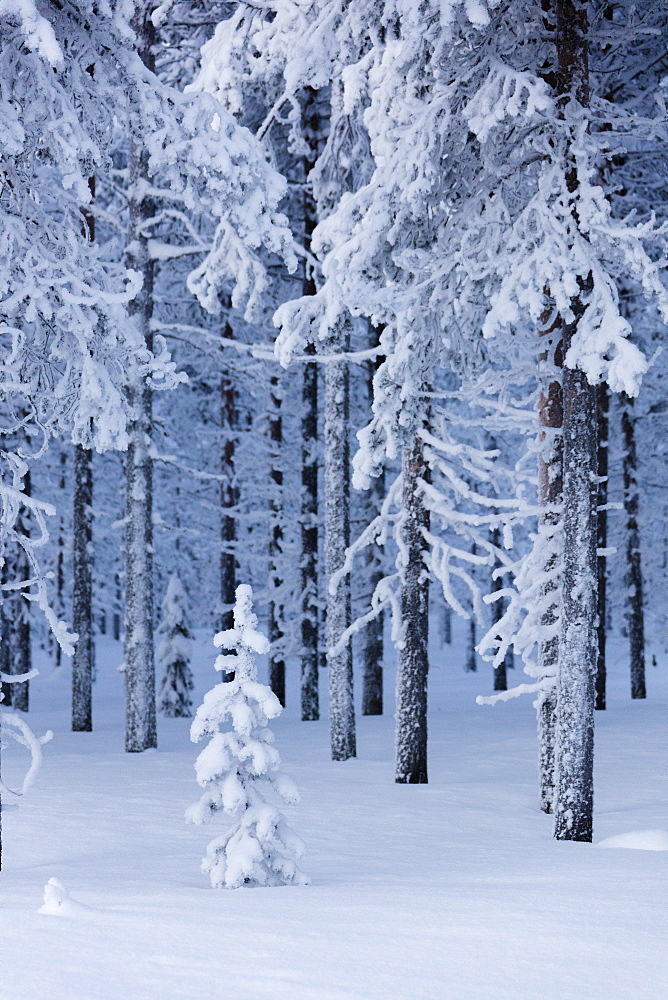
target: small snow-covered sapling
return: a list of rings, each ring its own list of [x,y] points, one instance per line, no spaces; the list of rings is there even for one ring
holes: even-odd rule
[[[190,695],[194,685],[190,665],[192,637],[186,623],[187,611],[187,600],[185,590],[177,574],[173,573],[170,579],[162,606],[163,617],[158,629],[162,637],[158,651],[158,660],[164,669],[158,699],[159,711],[168,717],[192,717],[192,701]]]
[[[234,818],[234,823],[225,834],[211,841],[202,864],[214,887],[236,888],[245,885],[249,886],[306,884],[308,880],[295,864],[304,851],[303,842],[290,828],[281,812],[265,795],[273,793],[285,803],[296,803],[300,797],[293,782],[279,771],[280,758],[267,722],[281,713],[283,707],[269,687],[258,682],[255,655],[268,653],[268,639],[256,629],[257,619],[252,610],[252,589],[242,584],[237,588],[233,628],[219,633],[214,637],[214,645],[227,651],[216,658],[215,669],[233,674],[232,680],[218,684],[206,694],[191,726],[191,740],[196,743],[208,736],[212,738],[200,754],[195,765],[197,780],[205,790],[199,802],[188,808],[186,815],[188,822],[203,824],[221,810]],[[221,727],[229,718],[232,728],[221,732]]]

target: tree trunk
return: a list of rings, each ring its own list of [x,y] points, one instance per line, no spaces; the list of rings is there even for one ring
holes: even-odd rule
[[[563,383],[564,418],[563,429],[563,469],[564,473],[562,610],[560,631],[556,737],[557,773],[555,804],[555,838],[563,840],[592,841],[593,802],[593,751],[595,684],[597,664],[597,561],[596,548],[597,526],[597,453],[596,392],[582,371],[564,368]],[[588,34],[587,3],[583,0],[557,0],[557,47],[560,95],[574,97],[583,107],[588,104]],[[563,326],[563,349],[565,358],[584,311],[583,297],[573,300],[574,323]],[[578,185],[576,163],[571,159],[566,176],[569,191],[575,195]],[[590,283],[590,279],[583,282],[582,293],[584,298]]]
[[[401,595],[402,641],[399,652],[396,699],[396,767],[395,782],[400,783],[427,783],[427,692],[428,670],[428,578],[424,558],[426,547],[424,532],[429,526],[429,513],[425,507],[419,480],[426,478],[427,470],[424,460],[422,440],[416,435],[410,447],[405,448],[402,457],[404,519],[402,529],[402,542],[406,552],[403,583]]]
[[[93,494],[92,451],[77,444],[74,449],[73,534],[73,549],[72,553],[73,569],[72,612],[73,627],[78,636],[72,663],[72,731],[92,731],[92,687],[94,650],[92,612],[92,506]]]
[[[11,611],[9,635],[10,665],[10,673],[16,675],[28,673],[32,668],[30,604],[23,595],[25,588],[15,592],[15,601]],[[16,581],[28,581],[33,574],[27,555],[21,546],[17,546],[12,575]],[[13,708],[25,712],[29,711],[29,680],[19,684],[12,685],[11,702]],[[14,530],[19,534],[29,538],[30,527],[27,507],[21,506]],[[23,488],[26,496],[31,496],[31,481],[30,470],[24,476]]]
[[[444,643],[449,645],[452,644],[452,610],[448,604],[444,604],[443,609],[442,625],[443,629],[443,639]]]
[[[153,470],[150,452],[152,428],[152,396],[150,388],[142,381],[128,386],[128,401],[130,410],[129,441],[126,459],[127,499],[125,557],[125,616],[126,752],[139,752],[157,745],[154,645],[153,525],[152,518]],[[131,129],[129,168],[130,186],[129,194],[130,226],[127,264],[142,274],[143,285],[128,309],[138,324],[148,348],[152,349],[151,321],[153,309],[154,265],[149,253],[145,224],[154,214],[153,202],[145,193],[148,176],[148,157],[138,135]],[[149,68],[153,69],[154,28],[146,11],[142,10],[133,22],[138,40],[138,55]]]
[[[318,587],[318,371],[316,362],[304,365],[302,393],[302,457],[301,532],[301,585],[302,597],[301,620],[301,715],[303,721],[319,720],[319,669],[320,637]],[[303,161],[304,192],[303,201],[303,214],[305,246],[308,250],[317,219],[314,197],[308,178],[316,161],[321,127],[315,92],[308,88],[303,111],[305,133],[309,141],[309,152]],[[302,283],[302,295],[315,295],[316,286],[310,265],[305,261]],[[315,348],[310,344],[306,353],[315,353]]]
[[[507,691],[507,668],[510,651],[507,651],[503,661],[493,668],[493,691]],[[492,602],[492,608],[493,622],[496,624],[503,616],[505,609],[503,598]],[[491,588],[491,592],[493,593],[503,589],[504,583],[502,576],[495,576],[492,573]],[[500,529],[494,528],[492,532],[491,542],[498,548],[500,544]],[[497,560],[493,569],[498,569],[500,564]]]
[[[635,431],[635,421],[633,415],[633,400],[625,395],[622,401],[622,430],[624,445],[623,474],[624,490],[624,508],[626,516],[626,532],[627,578],[628,594],[627,615],[630,649],[631,698],[643,700],[646,696],[643,582],[638,515],[639,504],[637,482],[637,457]]]
[[[62,498],[59,503],[60,512],[57,545],[56,570],[56,614],[61,619],[65,617],[65,526],[63,512],[63,502]],[[59,488],[62,497],[65,491],[66,481],[67,452],[63,449],[60,453],[59,460],[60,467]],[[55,669],[62,666],[62,650],[60,643],[56,641],[51,632],[51,638],[54,644]]]
[[[221,467],[221,476],[219,497],[221,517],[221,551],[220,562],[221,630],[230,630],[234,626],[233,613],[237,582],[236,539],[236,508],[238,500],[235,472],[236,432],[238,427],[237,394],[231,371],[224,366],[220,380]],[[223,329],[223,337],[230,340],[233,336],[233,329],[227,320]],[[222,672],[221,681],[230,681],[233,675],[227,672]],[[231,302],[226,305],[231,309]]]
[[[280,644],[284,636],[283,625],[284,612],[279,595],[283,583],[282,574],[283,570],[282,561],[284,533],[283,528],[283,480],[282,455],[283,435],[282,412],[282,394],[278,375],[271,376],[269,401],[270,478],[272,483],[272,493],[269,506],[269,639],[271,646],[269,662],[269,685],[284,708],[286,703],[285,684],[285,658]]]
[[[597,521],[597,547],[603,551],[607,545],[607,510],[603,509],[607,503],[608,486],[607,481],[608,473],[609,395],[607,383],[601,383],[597,388],[597,408],[598,442],[597,467],[599,479],[597,500],[598,504]],[[597,558],[598,600],[598,623],[597,630],[598,640],[597,647],[598,651],[595,699],[595,710],[602,710],[606,709],[606,652],[607,582],[607,556],[598,554]]]
[[[384,613],[371,620],[364,630],[362,715],[383,715],[383,669],[384,647]],[[372,595],[384,576],[377,546],[373,545],[366,550],[365,575]],[[369,495],[370,517],[377,517],[383,501],[385,489],[385,472],[373,479]],[[373,401],[373,380],[378,367],[378,360],[368,361],[367,378],[368,399],[370,409]]]
[[[538,410],[541,448],[538,461],[538,492],[540,506],[544,509],[540,519],[542,529],[552,534],[558,530],[560,515],[557,510],[563,499],[563,395],[561,382],[554,378],[539,395]],[[541,811],[552,814],[555,791],[555,762],[556,688],[542,692],[538,699],[537,718],[539,753],[539,790]],[[560,583],[555,579],[558,557],[554,551],[546,560],[544,571],[548,578],[543,589],[543,597],[553,596],[553,602],[547,606],[540,623],[545,627],[555,628],[558,620]],[[559,644],[558,634],[540,643],[538,652],[540,675],[544,677],[555,676],[558,670]],[[541,354],[541,360],[560,368],[563,362],[563,347],[559,321],[542,331],[544,336],[550,340],[547,350]]]
[[[346,575],[332,592],[330,580],[343,564],[350,541],[350,523],[349,388],[349,369],[346,361],[334,361],[327,364],[325,371],[325,568],[327,583],[327,632],[329,683],[331,755],[333,760],[345,760],[356,755],[355,716],[354,712],[352,644],[350,639],[338,653],[330,652],[351,622],[350,578]],[[333,352],[347,350],[347,340],[343,338],[329,344]]]

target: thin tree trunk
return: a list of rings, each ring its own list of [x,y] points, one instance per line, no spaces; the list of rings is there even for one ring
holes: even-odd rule
[[[560,515],[557,510],[563,499],[563,395],[561,382],[554,378],[539,395],[538,411],[541,448],[538,461],[539,504],[544,509],[540,519],[543,530],[553,533],[558,530]],[[552,814],[555,791],[555,761],[556,687],[541,693],[538,699],[537,717],[539,756],[540,808],[544,813]],[[556,628],[560,585],[554,577],[558,558],[556,551],[547,559],[544,570],[548,578],[542,593],[547,599],[552,594],[554,599],[544,612],[541,623],[544,627]],[[558,634],[540,644],[538,653],[541,676],[555,676],[558,669],[559,643]],[[544,330],[543,335],[551,341],[546,351],[541,354],[541,360],[561,368],[563,360],[563,346],[561,342],[559,321]]]
[[[627,616],[630,647],[630,663],[631,697],[635,699],[644,699],[646,695],[643,581],[638,516],[639,503],[637,483],[637,458],[633,401],[630,397],[624,396],[622,402],[622,432],[624,444],[623,474],[624,490],[624,508],[626,516],[626,533],[627,577],[628,595]]]
[[[310,721],[319,719],[319,667],[320,639],[318,585],[318,372],[316,363],[306,363],[303,372],[301,433],[302,437],[301,550],[301,585],[302,597],[301,622],[301,720]],[[305,245],[308,249],[317,220],[315,202],[308,180],[309,174],[315,163],[321,126],[315,92],[308,88],[303,111],[305,132],[310,141],[310,150],[303,162],[304,187],[303,210]],[[310,266],[305,262],[302,286],[302,295],[315,295],[316,287]],[[315,353],[315,348],[310,344],[306,353]]]
[[[351,622],[350,578],[347,574],[333,591],[331,584],[332,577],[343,565],[350,540],[350,522],[349,389],[349,371],[347,361],[336,361],[327,363],[325,372],[325,569],[327,584],[327,613],[326,617],[328,654],[331,752],[333,760],[345,760],[356,755],[356,741],[353,693],[353,675],[352,644],[350,640],[337,654],[331,651]],[[348,345],[345,338],[329,345],[333,352],[345,351]]]
[[[556,737],[557,773],[555,804],[555,838],[562,840],[591,841],[593,821],[593,753],[595,686],[597,663],[597,561],[596,548],[597,453],[596,392],[581,370],[563,368],[563,467],[564,473],[562,610],[560,631]],[[573,97],[583,106],[588,105],[588,21],[586,0],[557,0],[557,47],[560,95]],[[574,323],[563,325],[563,349],[565,358],[584,311],[584,298],[591,280],[583,281],[582,296],[573,300]],[[567,182],[570,193],[575,194],[578,186],[577,169],[574,160],[568,165]]]
[[[598,504],[597,521],[597,545],[599,550],[605,550],[607,546],[607,511],[605,507],[607,503],[608,486],[607,482],[608,472],[609,399],[608,385],[602,382],[597,388],[597,408],[598,442],[597,464],[599,480],[597,500]],[[606,652],[607,582],[607,556],[600,553],[597,557],[598,581],[597,673],[596,678],[595,709],[603,711],[606,707]]]
[[[283,479],[282,456],[283,434],[282,411],[282,394],[278,375],[271,376],[269,400],[270,477],[272,484],[272,492],[269,508],[269,638],[271,646],[269,662],[269,685],[283,707],[286,703],[285,682],[285,659],[280,644],[284,637],[283,626],[283,609],[279,595],[283,582],[282,576],[283,530]]]
[[[508,661],[508,651],[503,660],[498,665],[493,668],[493,691],[507,691],[507,676],[506,672]],[[498,622],[504,614],[505,608],[503,598],[492,602],[492,612],[494,625]],[[502,590],[504,585],[503,577],[492,573],[491,589],[492,593]],[[491,542],[498,548],[500,544],[500,529],[494,528],[492,532]],[[494,569],[498,569],[500,564],[497,559]]]
[[[401,600],[403,631],[398,664],[396,702],[396,763],[395,782],[400,783],[427,783],[427,693],[428,671],[428,601],[429,585],[424,558],[426,547],[424,532],[429,526],[429,513],[425,506],[420,484],[427,474],[421,438],[417,434],[411,445],[404,450],[402,460],[404,521],[402,528],[403,544],[406,554]]]
[[[120,573],[116,572],[114,576],[114,609],[112,619],[112,636],[115,641],[120,641],[121,637],[121,609],[123,605],[123,597]]]
[[[65,568],[64,564],[65,554],[65,525],[62,510],[62,499],[59,505],[60,512],[58,533],[56,565],[56,614],[63,619],[65,612]],[[59,460],[60,468],[59,489],[64,497],[66,481],[67,452],[63,449],[60,453]],[[62,649],[59,642],[55,641],[51,632],[51,637],[55,644],[55,669],[59,668],[62,664]]]
[[[452,610],[448,604],[444,604],[443,609],[442,625],[443,629],[443,639],[444,643],[449,645],[452,644]]]
[[[125,614],[126,752],[138,752],[157,746],[154,645],[153,525],[152,520],[153,470],[150,452],[152,428],[152,393],[144,382],[135,382],[128,387],[128,401],[130,410],[129,441],[126,460],[127,500],[125,556]],[[131,129],[129,172],[130,180],[130,224],[128,265],[142,274],[143,284],[129,308],[143,335],[147,348],[152,349],[151,321],[153,309],[154,265],[149,253],[145,224],[154,214],[154,202],[144,193],[148,178],[148,153]],[[148,68],[153,69],[154,29],[146,10],[142,10],[133,23],[138,39],[138,54]]]
[[[72,663],[72,731],[92,731],[92,687],[94,650],[92,612],[92,506],[93,494],[92,451],[79,445],[74,446],[73,539],[72,561],[73,565],[72,617],[74,630],[78,636]]]
[[[364,630],[362,715],[383,715],[383,669],[384,647],[384,613],[371,620]],[[377,546],[370,546],[367,550],[365,569],[365,575],[372,594],[384,576]],[[384,472],[373,479],[370,494],[371,517],[377,516],[384,498],[385,486]],[[377,360],[368,362],[367,377],[368,400],[370,409],[373,401],[373,380],[379,364]]]
[[[231,371],[225,365],[220,377],[221,476],[219,496],[221,520],[220,588],[222,613],[221,618],[221,630],[227,630],[233,627],[233,612],[237,582],[236,539],[236,509],[238,498],[235,473],[236,434],[238,426],[237,393]],[[226,321],[223,330],[223,339],[233,339],[233,332],[230,322]],[[224,671],[221,676],[222,681],[230,681],[234,675]]]
[[[30,604],[23,595],[24,588],[16,593],[16,601],[10,623],[10,650],[11,664],[10,673],[17,675],[29,673],[32,667]],[[19,684],[12,685],[11,703],[13,708],[27,713],[29,709],[29,680]],[[23,548],[18,545],[14,570],[14,578],[25,582],[29,580],[32,574],[30,564]],[[16,523],[16,532],[26,537],[30,536],[30,527],[27,509],[22,506]],[[31,480],[30,471],[26,471],[23,487],[26,496],[31,496]]]

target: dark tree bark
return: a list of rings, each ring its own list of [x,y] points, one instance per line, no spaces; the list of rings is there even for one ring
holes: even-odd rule
[[[233,627],[233,612],[237,582],[236,537],[236,511],[238,496],[235,473],[236,434],[238,427],[237,392],[232,373],[224,364],[220,379],[221,473],[219,496],[221,519],[220,591],[221,599],[221,630],[227,630]],[[223,339],[232,339],[234,334],[228,319],[223,327]],[[223,672],[220,680],[227,681],[232,680],[232,673]],[[228,300],[226,307],[232,307]]]
[[[364,632],[362,711],[363,715],[383,715],[383,670],[384,648],[384,613],[382,612],[369,622]],[[377,546],[370,546],[367,550],[365,565],[365,575],[372,595],[384,575]],[[371,519],[378,515],[384,497],[385,489],[385,477],[384,472],[373,480],[369,494]],[[368,362],[367,377],[368,402],[371,410],[373,398],[373,380],[378,367],[378,360]]]
[[[65,592],[65,568],[64,564],[65,552],[65,525],[61,507],[61,514],[59,518],[56,565],[56,602],[57,614],[62,618],[64,614]],[[59,487],[61,496],[65,496],[67,453],[64,449],[60,451],[59,462],[60,466]],[[62,664],[62,649],[59,642],[55,641],[55,667],[59,668]]]
[[[466,658],[465,667],[466,672],[477,672],[476,645],[477,640],[476,633],[476,625],[475,620],[471,618],[468,625],[467,632]]]
[[[74,451],[73,536],[72,564],[73,574],[72,609],[73,627],[78,636],[72,663],[72,731],[92,731],[92,688],[94,649],[92,610],[92,508],[93,492],[92,451],[76,444]]]
[[[597,500],[598,504],[597,521],[597,545],[599,550],[605,550],[607,543],[607,512],[606,508],[608,488],[607,480],[608,474],[609,396],[607,383],[601,383],[597,389],[598,452],[597,463],[599,480]],[[597,672],[596,677],[595,710],[604,710],[606,706],[606,641],[607,593],[607,556],[599,554],[597,558],[598,580]]]
[[[114,576],[114,609],[112,619],[112,636],[115,641],[120,641],[121,637],[121,609],[123,605],[123,597],[120,574],[117,572]]]
[[[503,661],[493,668],[493,691],[507,691],[507,670],[512,659],[512,653],[509,649],[505,655]],[[500,598],[492,603],[493,622],[497,624],[505,612],[505,601]],[[492,573],[491,588],[492,593],[502,590],[504,585],[503,577]],[[499,528],[495,528],[492,532],[491,543],[498,548],[501,540]],[[494,569],[498,569],[500,564],[497,559]]]
[[[302,593],[301,624],[301,715],[303,721],[319,720],[319,664],[320,642],[318,566],[318,365],[306,363],[304,367],[302,393],[302,423],[301,566],[301,589]],[[305,245],[308,249],[317,221],[316,206],[308,177],[316,161],[319,139],[322,129],[315,92],[308,88],[303,110],[305,134],[309,142],[309,152],[303,162],[304,189],[303,214]],[[311,267],[305,262],[302,283],[302,295],[315,295],[316,287]],[[315,353],[315,347],[309,346],[307,353]]]
[[[543,509],[541,524],[543,529],[552,532],[557,530],[560,520],[558,509],[563,499],[563,395],[561,381],[554,377],[540,393],[538,407],[541,447],[538,463],[539,504]],[[555,732],[557,695],[554,687],[543,692],[538,701],[537,721],[539,750],[540,809],[547,814],[552,813],[555,793]],[[541,360],[560,368],[563,361],[563,349],[560,324],[558,319],[541,334],[547,341],[546,349],[541,355]],[[538,655],[542,675],[548,676],[557,672],[560,638],[556,635],[540,644]],[[553,595],[553,602],[548,604],[542,618],[542,626],[555,627],[557,622],[559,594],[559,586],[554,577],[545,585],[543,593],[548,600]],[[554,574],[558,562],[555,554],[549,557],[544,568],[546,574]]]
[[[10,618],[9,639],[10,673],[14,675],[30,673],[32,666],[30,603],[22,596],[24,589],[15,592],[15,598],[6,609]],[[8,577],[9,581],[28,581],[32,575],[31,567],[27,556],[22,546],[16,546],[14,557],[11,561],[11,570]],[[11,706],[24,712],[29,712],[29,680],[25,682],[11,685]],[[28,509],[21,506],[15,527],[17,533],[25,537],[30,537],[30,527]],[[31,496],[31,480],[30,471],[26,471],[23,483],[23,489],[26,496]]]
[[[452,644],[452,610],[449,605],[445,604],[443,608],[442,627],[443,625],[443,642],[449,645]]]
[[[628,588],[627,618],[630,648],[630,663],[631,697],[635,699],[644,699],[646,694],[643,580],[638,517],[639,503],[637,483],[637,457],[633,400],[625,395],[622,401],[622,431],[624,446],[623,471],[624,495],[624,507],[626,518],[626,546],[627,568],[626,580]]]
[[[333,760],[345,760],[356,755],[356,741],[353,693],[353,673],[352,644],[350,639],[338,653],[331,652],[351,622],[350,576],[345,576],[333,591],[330,583],[332,576],[343,566],[346,551],[350,543],[350,508],[349,401],[349,369],[346,361],[330,361],[325,368],[325,571],[327,583],[327,614],[326,618],[328,653],[331,751]],[[331,341],[329,347],[335,353],[347,350],[347,338],[342,337]]]
[[[597,441],[596,392],[581,370],[564,368],[563,381],[564,418],[563,425],[563,466],[564,474],[562,608],[559,650],[556,741],[557,763],[557,781],[555,801],[555,838],[591,842],[593,819],[593,754],[595,683],[597,666],[597,502]],[[575,100],[587,107],[589,97],[588,74],[588,21],[586,0],[557,0],[557,44],[559,93],[562,98]],[[563,349],[565,358],[584,311],[584,301],[591,279],[582,282],[582,296],[573,300],[574,323],[563,325]],[[566,177],[569,192],[575,196],[578,186],[576,163],[573,158],[568,165]]]
[[[428,671],[428,603],[429,583],[424,558],[427,546],[423,531],[429,527],[429,513],[425,506],[420,481],[427,478],[422,439],[416,435],[411,445],[405,448],[402,458],[404,522],[402,532],[407,558],[401,595],[401,610],[403,626],[402,646],[399,651],[396,703],[396,763],[395,782],[400,783],[427,783],[427,693]]]
[[[279,597],[280,589],[283,583],[282,575],[282,562],[284,531],[283,526],[283,479],[282,456],[283,434],[282,411],[282,395],[279,378],[275,375],[271,377],[269,400],[270,477],[272,484],[272,492],[269,508],[269,577],[270,589],[269,612],[269,640],[272,647],[269,660],[269,685],[283,707],[286,703],[285,684],[285,662],[284,653],[276,648],[284,637],[283,624],[284,611]]]
[[[138,752],[157,746],[154,640],[153,525],[153,466],[150,451],[152,428],[152,392],[145,382],[133,382],[127,389],[130,417],[128,430],[129,440],[126,459],[127,501],[125,555],[125,616],[126,752]],[[154,264],[149,252],[146,223],[154,214],[153,200],[145,194],[148,177],[148,153],[141,142],[137,123],[137,132],[131,129],[129,168],[129,201],[130,223],[127,264],[142,274],[143,282],[141,289],[130,304],[129,311],[138,324],[148,348],[153,346],[151,323],[153,308]],[[154,29],[147,9],[141,9],[133,23],[137,35],[138,55],[149,69],[154,69],[153,47]]]

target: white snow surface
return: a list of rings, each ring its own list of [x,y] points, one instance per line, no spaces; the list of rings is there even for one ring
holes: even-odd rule
[[[656,1000],[664,995],[668,964],[664,930],[668,920],[668,855],[656,850],[598,850],[589,845],[553,841],[551,820],[537,810],[535,723],[530,697],[491,707],[475,705],[475,695],[491,693],[491,669],[464,674],[464,624],[454,630],[462,645],[431,649],[429,786],[393,784],[393,718],[358,718],[358,760],[330,762],[327,722],[299,722],[296,666],[291,664],[286,712],[273,724],[285,767],[301,789],[301,802],[290,809],[290,819],[306,843],[311,885],[216,891],[200,871],[201,831],[182,820],[194,788],[193,752],[187,719],[159,719],[159,750],[134,755],[123,752],[123,677],[115,669],[123,654],[118,643],[99,640],[93,733],[69,733],[69,676],[37,660],[43,674],[31,683],[31,724],[36,732],[54,729],[39,778],[18,809],[3,813],[4,868],[0,875],[0,1000],[304,1000],[462,1000]],[[597,714],[595,841],[639,846],[667,828],[666,664],[648,670],[648,700],[630,702],[625,650],[621,646],[611,668],[608,711]],[[199,700],[217,676],[211,667],[210,636],[202,635],[194,647],[195,698]],[[68,888],[52,894],[76,919],[51,919],[38,911],[46,882],[54,878]],[[3,779],[12,785],[25,764],[19,747],[3,754]],[[393,672],[386,670],[386,705],[392,705]]]
[[[659,828],[658,830],[637,830],[607,838],[597,844],[598,847],[607,848],[620,848],[651,851],[668,851],[668,832]]]

